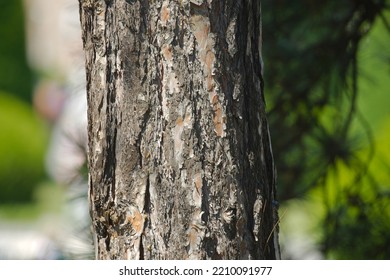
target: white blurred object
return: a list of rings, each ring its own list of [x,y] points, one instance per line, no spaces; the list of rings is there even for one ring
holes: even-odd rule
[[[59,183],[67,185],[74,184],[76,181],[79,185],[83,179],[80,171],[86,163],[87,135],[87,105],[86,101],[85,90],[80,88],[79,90],[72,89],[66,99],[63,111],[54,127],[51,142],[48,150],[47,161],[47,169],[50,175]]]
[[[60,259],[62,258],[62,254],[54,242],[47,236],[39,231],[26,226],[22,227],[14,225],[7,224],[7,228],[0,228],[0,259],[17,260],[41,260]]]
[[[50,72],[54,71],[58,75],[64,75],[66,79],[71,72],[81,64],[83,64],[84,58],[82,50],[81,30],[78,13],[78,0],[57,0],[53,1],[41,0],[24,0],[26,19],[27,41],[27,52],[30,64],[35,69],[39,71]]]
[[[315,234],[315,226],[319,215],[316,212],[318,208],[309,201],[302,199],[293,199],[295,200],[290,200],[284,203],[279,212],[280,218],[280,234],[279,232],[282,259],[303,260],[316,260],[325,259],[318,246]]]

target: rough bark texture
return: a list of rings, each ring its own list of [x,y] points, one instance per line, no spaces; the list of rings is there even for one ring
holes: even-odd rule
[[[131,0],[79,0],[84,46],[86,53],[89,135],[90,199],[98,259],[274,259],[279,257],[277,233],[277,213],[275,197],[275,174],[262,88],[260,1],[220,0],[175,1]]]

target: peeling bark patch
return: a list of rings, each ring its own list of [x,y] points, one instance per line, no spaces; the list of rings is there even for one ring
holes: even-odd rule
[[[215,127],[215,131],[217,135],[217,136],[222,137],[224,136],[224,121],[222,107],[220,103],[218,102],[215,104],[213,104],[214,114],[213,122],[214,122]]]
[[[168,122],[170,119],[170,115],[172,110],[169,108],[172,103],[172,96],[180,92],[180,84],[176,74],[174,70],[173,63],[173,58],[172,49],[170,45],[165,44],[161,48],[160,54],[162,55],[161,64],[161,103],[163,116]]]
[[[236,223],[237,221],[237,209],[232,207],[229,207],[222,212],[221,216],[223,223],[223,228],[228,238],[228,239],[232,240],[236,237],[237,233]]]
[[[202,174],[200,173],[196,173],[193,178],[193,183],[194,181],[195,188],[193,192],[193,198],[195,207],[201,207],[202,205],[202,192],[203,182]]]
[[[258,241],[261,229],[262,220],[264,213],[265,207],[263,207],[263,199],[259,194],[253,206],[253,221],[254,219],[253,234],[256,242],[257,241]]]
[[[142,233],[144,224],[144,215],[143,215],[138,211],[133,214],[134,215],[129,215],[127,218],[127,220],[131,225],[135,232],[135,233],[140,235]]]
[[[196,189],[197,192],[200,193],[201,193],[202,185],[202,177],[201,173],[196,173],[198,174],[195,174],[194,178],[194,182]]]
[[[179,162],[181,161],[182,152],[183,152],[184,143],[181,137],[184,129],[184,125],[183,120],[180,116],[176,121],[176,125],[174,129],[173,128],[174,148],[174,152],[176,161]]]
[[[226,42],[228,46],[228,51],[230,56],[233,57],[237,52],[236,39],[235,35],[236,31],[236,23],[237,19],[235,17],[229,24],[226,34]]]
[[[214,79],[212,75],[213,75],[213,70],[215,59],[215,55],[212,50],[208,50],[204,59],[205,67],[206,67],[207,79],[207,90],[209,91],[213,90],[214,86]]]
[[[199,52],[199,59],[204,67],[203,71],[205,76],[205,82],[206,88],[209,93],[209,100],[214,112],[214,116],[213,121],[214,125],[214,129],[218,137],[224,137],[225,135],[224,131],[225,127],[224,122],[225,118],[224,117],[223,109],[220,98],[217,93],[216,84],[214,77],[214,71],[216,58],[215,54],[214,47],[215,42],[214,37],[210,32],[210,24],[209,19],[203,16],[197,15],[193,15],[191,18],[191,22],[193,30],[194,35],[198,44]]]
[[[176,119],[175,124],[175,126],[173,127],[171,135],[174,141],[174,148],[173,146],[174,151],[174,155],[176,163],[181,167],[185,161],[183,157],[183,154],[187,155],[190,153],[187,149],[189,145],[188,140],[188,136],[186,136],[186,131],[187,131],[192,128],[192,119],[190,114],[186,113],[184,117],[184,119],[180,116]]]
[[[161,22],[162,26],[166,26],[170,16],[170,13],[166,3],[164,3],[161,9]]]
[[[187,242],[188,248],[188,254],[190,259],[200,259],[202,254],[201,245],[202,247],[202,241],[204,238],[206,234],[206,227],[202,221],[202,217],[203,213],[199,209],[195,211],[194,212],[192,222],[187,232],[188,244]]]
[[[179,86],[179,82],[175,73],[170,73],[168,77],[167,85],[168,85],[169,92],[170,94],[179,93],[180,91]]]
[[[194,35],[199,45],[200,51],[205,50],[206,50],[207,47],[211,47],[212,46],[208,46],[209,42],[210,23],[206,17],[198,15],[194,15],[191,17],[191,21]]]
[[[190,0],[190,2],[196,5],[201,6],[202,5],[204,1],[202,0]]]
[[[164,45],[162,48],[162,54],[164,58],[168,61],[172,61],[173,56],[172,54],[172,50],[171,46],[167,45]]]

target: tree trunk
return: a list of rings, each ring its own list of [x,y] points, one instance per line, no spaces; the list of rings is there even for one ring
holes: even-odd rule
[[[96,244],[96,258],[101,259],[274,259],[279,257],[277,230],[277,203],[275,199],[275,174],[269,132],[264,108],[261,55],[260,1],[218,0],[167,0],[163,1],[143,0],[79,0],[87,70],[90,195],[91,212]]]

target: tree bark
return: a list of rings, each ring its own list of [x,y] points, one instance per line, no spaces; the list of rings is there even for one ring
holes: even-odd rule
[[[163,0],[79,0],[87,69],[90,207],[95,237],[97,259],[279,259],[277,231],[277,203],[275,197],[275,173],[269,133],[264,106],[261,55],[261,14],[259,1],[219,0]]]

